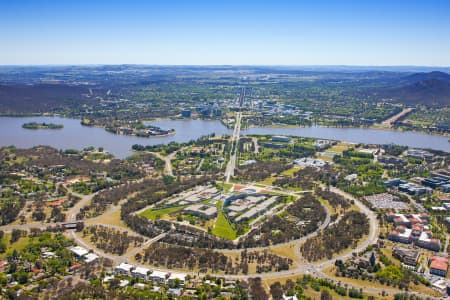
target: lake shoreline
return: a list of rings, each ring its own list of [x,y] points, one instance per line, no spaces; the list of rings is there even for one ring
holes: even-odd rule
[[[147,145],[166,144],[173,142],[182,143],[197,139],[202,136],[213,134],[220,135],[231,135],[233,130],[226,128],[219,120],[165,119],[158,121],[150,121],[152,125],[162,128],[172,128],[176,132],[162,136],[142,137],[118,134],[106,131],[103,127],[87,126],[81,125],[81,120],[62,116],[54,117],[50,116],[44,117],[34,116],[36,117],[0,117],[0,125],[4,130],[0,132],[0,146],[7,146],[14,145],[21,148],[28,148],[41,145],[48,145],[58,149],[82,149],[88,146],[102,147],[118,158],[124,158],[132,154],[131,146],[135,144]],[[253,127],[242,129],[242,135],[285,135],[345,141],[352,143],[379,144],[395,144],[417,148],[430,149],[450,152],[450,145],[447,137],[425,133],[406,131],[384,130],[369,128],[346,128],[324,127],[275,126],[269,127]],[[28,130],[21,127],[24,122],[58,123],[64,125],[63,130]]]
[[[393,128],[388,128],[378,127],[373,125],[369,126],[344,126],[340,127],[334,126],[318,125],[316,124],[308,126],[303,125],[294,125],[275,123],[270,125],[260,126],[251,125],[247,127],[242,127],[243,130],[246,130],[254,128],[309,128],[313,127],[318,128],[351,129],[369,129],[386,131],[404,133],[409,132],[430,135],[442,137],[450,137],[450,133],[439,133],[422,130],[401,130]],[[223,126],[228,127],[220,119],[186,118],[173,116],[175,117],[161,117],[149,119],[143,119],[142,122],[146,124],[150,124],[153,122],[178,121],[185,121],[194,120],[213,122],[215,121],[220,122]],[[78,118],[59,114],[41,114],[19,115],[1,115],[0,113],[0,118],[8,117],[13,118],[18,118],[49,117],[53,118],[53,117],[73,120],[77,120],[82,121],[82,118]],[[81,124],[85,126],[100,128],[106,129],[102,126],[90,125]],[[170,133],[166,135],[161,135],[149,136],[149,138],[154,137],[163,137],[173,134]],[[134,135],[124,135],[125,136],[136,136]]]

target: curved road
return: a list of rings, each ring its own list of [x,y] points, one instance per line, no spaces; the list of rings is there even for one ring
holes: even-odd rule
[[[307,239],[315,236],[330,224],[330,215],[326,206],[327,215],[325,220],[318,230],[300,239],[286,243],[295,246],[295,253],[297,260],[295,268],[286,271],[244,275],[209,274],[213,276],[223,277],[229,279],[245,279],[257,277],[264,279],[273,279],[302,274],[309,274],[338,283],[340,279],[325,274],[323,270],[333,265],[336,259],[345,260],[352,256],[352,252],[359,252],[363,250],[368,246],[375,243],[379,234],[379,228],[375,214],[362,203],[351,195],[331,186],[330,191],[343,196],[348,199],[353,200],[355,204],[369,219],[369,233],[366,239],[355,248],[324,262],[310,263],[304,260],[300,252],[300,245]],[[159,234],[159,236],[149,239],[139,247],[128,252],[121,256],[109,254],[94,248],[93,252],[100,256],[111,260],[117,264],[127,261],[131,257],[144,248],[164,237],[166,233]],[[14,229],[46,228],[48,226],[60,225],[65,223],[44,223],[34,222],[21,225],[10,225],[0,226],[0,230],[7,231]],[[391,295],[402,291],[388,287],[384,288],[380,288],[357,284],[347,284],[356,288],[362,288],[366,293],[377,294],[385,293]],[[79,210],[91,200],[94,194],[88,196],[72,193],[82,198],[77,204],[69,210],[68,221],[74,221],[75,217]],[[89,249],[93,248],[80,237],[77,232],[72,230],[69,234],[77,244]],[[123,230],[127,229],[112,225],[98,223],[89,223],[89,226],[94,225],[100,225]],[[433,299],[439,299],[426,294],[411,292],[408,293]],[[150,267],[153,269],[168,272],[174,272],[170,269]],[[183,272],[195,276],[200,275],[195,272]],[[259,247],[252,250],[261,250],[268,247]],[[237,250],[222,250],[224,252]],[[109,210],[104,214],[110,214]],[[112,209],[118,210],[117,206]],[[149,267],[144,265],[138,266]],[[89,221],[89,219],[83,221]]]

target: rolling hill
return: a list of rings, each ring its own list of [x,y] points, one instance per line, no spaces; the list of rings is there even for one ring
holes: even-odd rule
[[[74,86],[58,84],[38,84],[34,85],[18,84],[0,84],[0,111],[4,114],[22,114],[37,113],[52,112],[77,107],[84,104],[92,104],[98,102],[92,97],[88,98],[84,96],[90,92],[86,86]]]
[[[435,72],[423,73],[417,73],[401,78],[399,84],[393,87],[384,88],[377,91],[378,94],[385,98],[391,98],[401,103],[413,105],[419,104],[436,107],[443,106],[450,106],[450,74],[447,73],[434,71]]]

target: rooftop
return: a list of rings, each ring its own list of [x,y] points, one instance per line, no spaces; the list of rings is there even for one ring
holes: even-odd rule
[[[115,267],[115,269],[124,270],[122,271],[130,272],[133,267],[133,265],[126,263],[121,263],[121,264]]]
[[[137,267],[132,271],[134,274],[147,275],[150,271],[150,269],[142,267]]]
[[[86,263],[89,263],[94,261],[98,259],[99,257],[99,256],[93,253],[88,253],[85,257],[84,259]]]
[[[86,249],[82,247],[78,246],[75,246],[68,249],[76,255],[80,257],[85,255],[89,253],[90,252]]]
[[[150,276],[154,277],[161,278],[165,279],[167,277],[168,273],[160,271],[155,270],[155,271],[152,272]]]
[[[430,267],[431,268],[444,271],[447,271],[448,267],[448,258],[444,257],[436,256],[432,256],[430,259],[431,262]]]

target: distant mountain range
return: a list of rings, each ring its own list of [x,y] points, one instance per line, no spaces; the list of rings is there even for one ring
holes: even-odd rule
[[[416,83],[421,81],[432,80],[439,80],[443,81],[450,82],[450,74],[444,72],[436,71],[432,71],[434,72],[424,73],[417,73],[404,77],[403,80],[406,83]]]
[[[450,106],[450,74],[437,71],[426,73],[417,73],[400,78],[399,82],[392,87],[382,89],[376,92],[386,98],[391,98],[405,104],[421,104],[429,106]]]

